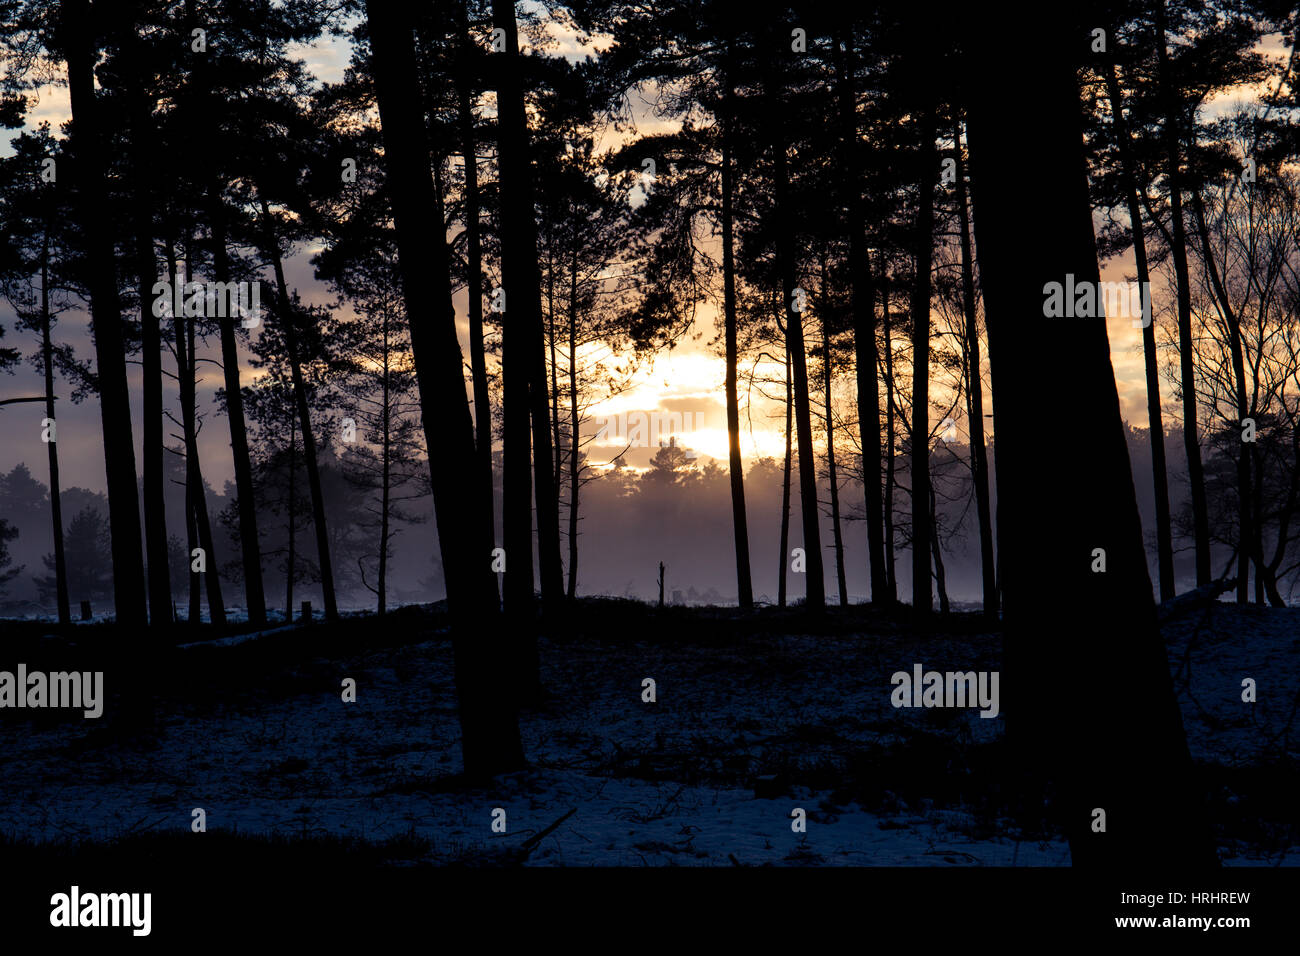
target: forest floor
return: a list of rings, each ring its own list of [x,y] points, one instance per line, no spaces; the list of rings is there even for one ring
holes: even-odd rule
[[[770,609],[746,621],[729,609],[653,608],[623,600],[587,599],[562,633],[539,642],[546,702],[521,714],[520,727],[530,768],[473,788],[462,780],[450,647],[437,607],[404,607],[381,624],[369,615],[196,643],[182,631],[163,647],[124,649],[113,626],[4,622],[0,668],[104,670],[108,701],[99,720],[68,711],[0,711],[0,845],[15,853],[139,840],[251,840],[286,845],[337,844],[399,864],[589,866],[739,865],[1048,866],[1069,864],[1068,846],[1007,765],[1001,720],[981,720],[976,709],[894,709],[887,678],[897,669],[998,670],[1001,641],[975,614],[954,614],[935,637],[916,638],[898,617],[863,608],[833,609],[813,634],[801,631],[799,612]],[[1164,626],[1189,740],[1225,865],[1300,865],[1293,795],[1300,790],[1300,733],[1295,721],[1300,675],[1300,610],[1213,605]],[[1258,680],[1259,703],[1241,704],[1243,676]],[[205,810],[208,838],[190,834],[193,808]],[[791,831],[793,809],[806,811],[806,834]],[[657,701],[642,702],[642,680],[655,679]],[[344,678],[356,680],[355,703],[340,699]],[[492,832],[493,809],[506,812],[506,833]],[[563,818],[543,839],[529,839]]]

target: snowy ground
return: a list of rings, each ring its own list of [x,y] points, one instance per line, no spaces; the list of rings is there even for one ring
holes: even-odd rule
[[[156,704],[156,720],[114,720],[115,697],[104,719],[29,720],[11,709],[0,722],[5,771],[0,786],[0,832],[32,839],[109,838],[146,831],[189,831],[192,808],[203,807],[209,828],[251,833],[334,834],[380,840],[413,834],[431,842],[433,861],[483,861],[505,854],[576,807],[527,857],[531,865],[1062,865],[1070,858],[1061,837],[1011,818],[981,793],[979,755],[1000,732],[1001,720],[980,720],[974,711],[893,709],[879,676],[921,662],[942,669],[997,670],[998,639],[984,634],[917,640],[891,627],[864,635],[766,636],[731,642],[626,644],[589,639],[542,643],[543,678],[552,696],[543,709],[523,714],[521,729],[532,770],[499,778],[490,789],[465,791],[453,776],[461,768],[448,643],[431,633],[423,642],[305,661]],[[1211,612],[1176,621],[1166,629],[1194,758],[1228,770],[1299,757],[1293,716],[1300,679],[1300,609],[1262,610],[1216,605]],[[1272,830],[1258,841],[1223,840],[1220,851],[1228,864],[1300,864],[1300,852]],[[241,659],[256,667],[259,644],[284,638],[284,630],[255,640],[176,652],[177,666],[195,671]],[[1261,701],[1243,717],[1239,680],[1255,677]],[[506,810],[507,833],[494,835],[490,825],[494,807]],[[340,701],[341,681],[357,681],[357,703]],[[645,676],[657,681],[657,703],[640,700]],[[793,808],[807,811],[806,835],[791,830]]]

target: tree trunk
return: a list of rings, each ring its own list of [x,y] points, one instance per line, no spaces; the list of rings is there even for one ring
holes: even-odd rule
[[[933,113],[927,107],[918,119],[919,157],[918,205],[914,232],[915,254],[915,281],[912,300],[913,392],[911,423],[913,613],[918,622],[924,622],[932,611],[932,601],[930,541],[929,398],[930,305],[933,234],[933,200],[935,164]]]
[[[576,286],[576,262],[574,280],[571,286],[571,305],[569,319],[568,354],[570,433],[571,448],[569,476],[570,481],[569,524],[569,559],[567,589],[567,597],[570,602],[575,601],[578,563],[578,531],[581,475],[580,446],[579,434],[580,416],[578,401],[578,370],[576,354],[577,343]]]
[[[1170,202],[1172,237],[1171,251],[1176,275],[1181,385],[1183,404],[1183,436],[1187,459],[1194,527],[1197,587],[1209,585],[1212,576],[1207,503],[1197,421],[1198,417],[1194,361],[1195,345],[1192,339],[1189,277],[1182,207],[1182,179],[1175,97],[1168,71],[1164,17],[1165,0],[1156,0],[1156,24],[1160,87],[1165,104],[1164,137],[1170,183]]]
[[[289,415],[290,432],[289,455],[288,512],[289,516],[285,624],[293,622],[294,597],[293,593],[296,575],[296,433],[297,416],[295,411]]]
[[[786,327],[786,348],[792,368],[799,469],[801,506],[806,569],[806,604],[809,609],[821,610],[825,605],[823,560],[821,552],[820,515],[811,419],[811,404],[801,309],[796,312],[796,267],[792,218],[790,214],[788,194],[789,189],[785,139],[778,113],[775,141],[773,145],[774,156],[777,251],[784,300]]]
[[[88,0],[63,0],[60,9],[73,123],[77,212],[86,254],[86,279],[95,345],[108,498],[116,621],[128,630],[147,625],[146,596],[140,515],[121,304],[118,292],[111,225],[103,210],[108,209],[103,138],[94,91],[94,66],[97,54]]]
[[[419,88],[414,53],[414,32],[410,10],[395,0],[367,0],[373,55],[372,61],[398,245],[400,270],[430,461],[435,513],[451,621],[465,773],[479,779],[523,768],[525,763],[510,689],[508,661],[519,657],[502,646],[490,625],[498,605],[489,555],[482,553],[486,525],[485,496],[474,489],[474,431],[465,394],[461,356],[451,298],[449,262],[444,233],[428,224],[437,221],[435,198],[429,176],[430,152],[422,109],[409,92]],[[432,466],[436,449],[443,451],[441,468]]]
[[[790,564],[789,536],[792,458],[793,406],[791,360],[787,352],[785,381],[786,391],[785,406],[786,410],[785,433],[785,446],[783,470],[780,545],[781,560],[778,587],[778,607],[785,607],[787,602],[787,576]]]
[[[266,624],[266,605],[261,565],[260,544],[251,462],[240,380],[239,358],[234,316],[218,321],[225,386],[227,415],[230,431],[238,500],[239,532],[246,599],[250,624],[260,626]],[[217,283],[230,282],[230,266],[226,247],[225,212],[219,189],[213,184],[209,194],[210,225],[212,233],[213,270]]]
[[[522,82],[523,58],[519,52],[514,0],[492,0],[493,25],[504,31],[505,49],[497,58],[501,65],[497,71],[498,112],[499,188],[502,213],[502,244],[503,276],[507,300],[507,325],[517,323],[515,359],[521,361],[528,381],[538,542],[538,567],[544,608],[555,607],[564,592],[559,546],[558,499],[554,487],[544,333],[540,304],[541,287],[528,134]],[[540,680],[532,660],[526,660],[525,679],[533,683]],[[527,655],[535,657],[535,641]]]
[[[381,616],[386,613],[386,579],[389,538],[391,496],[390,487],[391,475],[390,464],[391,450],[390,372],[389,313],[385,306],[383,332],[384,343],[383,352],[382,408],[382,490],[380,544],[378,564],[377,595],[377,613]]]
[[[143,508],[148,597],[151,621],[155,624],[171,621],[172,609],[164,492],[164,415],[159,317],[154,314],[152,290],[158,273],[153,241],[153,192],[151,186],[152,124],[152,105],[143,91],[137,91],[132,103],[133,135],[132,139],[134,204],[137,215],[135,226],[135,267],[141,322],[143,412],[142,456]]]
[[[59,624],[69,624],[71,620],[63,530],[57,440],[46,443],[49,467],[52,526],[55,562],[56,590]],[[49,298],[49,225],[47,222],[42,242],[41,277],[42,358],[45,390],[46,417],[56,422],[54,388],[53,359],[51,335],[51,316]]]
[[[972,248],[963,154],[959,122],[954,124],[957,197],[961,252],[962,287],[970,403],[968,417],[972,477],[974,481],[980,542],[983,612],[986,617],[995,620],[998,616],[999,608],[991,511],[991,499],[984,427],[981,350],[977,317]]]
[[[839,604],[847,607],[849,603],[844,562],[844,552],[840,518],[837,469],[835,459],[832,396],[831,353],[829,336],[824,313],[821,324],[823,344],[823,389],[826,424],[828,476],[831,508],[833,543],[836,561],[837,583],[839,591]],[[825,259],[822,263],[822,299],[825,303],[826,290],[825,275]]]
[[[1132,155],[1132,145],[1124,117],[1122,95],[1115,66],[1110,64],[1106,77],[1113,121],[1123,167],[1124,187],[1130,218],[1139,287],[1141,291],[1143,304],[1143,345],[1145,365],[1148,415],[1153,467],[1160,597],[1162,602],[1172,599],[1177,592],[1173,561],[1171,519],[1159,378],[1159,365],[1149,291],[1149,267],[1138,192],[1136,167]]]
[[[1045,318],[1044,286],[1073,274],[1081,282],[1100,282],[1088,193],[1077,76],[1065,51],[1073,49],[1062,11],[1044,13],[1042,42],[1023,47],[1013,59],[991,44],[995,36],[973,37],[969,129],[978,255],[986,304],[997,440],[998,528],[1005,629],[1003,710],[1018,763],[1041,768],[1055,780],[1063,824],[1076,865],[1136,869],[1142,865],[1181,866],[1214,864],[1214,850],[1192,790],[1191,764],[1156,614],[1104,318]],[[1060,408],[1043,398],[1042,362],[1050,360],[1052,385],[1089,413],[1072,417],[1071,443],[1042,442],[1056,425]],[[1008,211],[1025,208],[1024,168],[1048,164],[1061,174],[1034,194],[1034,218],[1054,227],[1037,231],[1027,243],[1025,219]],[[1005,110],[1005,91],[1015,85],[1019,109]],[[1025,116],[1034,117],[1034,137],[1023,138]],[[1088,468],[1078,467],[1077,448],[1089,449]],[[1105,572],[1094,572],[1098,548],[1105,554]],[[1100,830],[1097,809],[1105,812],[1105,831]]]
[[[275,278],[279,318],[284,332],[294,396],[304,445],[304,456],[308,477],[326,620],[338,621],[338,614],[326,514],[316,448],[302,367],[296,327],[297,318],[290,300],[277,239],[274,232],[267,202],[263,197],[260,201],[263,254],[270,258]]]
[[[837,57],[843,163],[849,234],[849,259],[855,354],[857,397],[870,580],[870,598],[873,603],[890,603],[882,516],[880,415],[877,347],[875,336],[875,313],[874,288],[865,234],[859,178],[861,168],[852,55],[852,32],[846,40],[846,51]]]
[[[495,505],[493,488],[492,421],[484,341],[481,235],[476,143],[471,96],[470,53],[471,46],[466,5],[463,1],[459,6],[461,42],[464,56],[458,93],[465,174],[465,211],[469,337],[479,483],[486,498],[486,530],[488,551],[495,547]],[[492,582],[495,591],[497,581],[493,575]]]
[[[1215,262],[1200,192],[1198,188],[1192,190],[1192,202],[1204,263],[1211,282],[1211,287],[1228,328],[1236,418],[1238,429],[1250,414],[1247,404],[1245,362],[1239,317],[1233,308],[1222,282]],[[1261,584],[1258,571],[1262,564],[1262,553],[1256,552],[1256,536],[1253,529],[1251,463],[1246,444],[1241,441],[1236,462],[1238,522],[1237,560],[1238,566],[1236,585],[1237,601],[1243,604],[1249,602],[1249,571],[1251,559],[1255,558],[1257,584]]]
[[[182,316],[173,316],[186,466],[186,496],[197,541],[205,556],[203,579],[208,596],[210,622],[216,627],[225,628],[226,620],[217,556],[215,552],[197,443],[196,370],[196,338],[195,323]],[[187,279],[178,275],[170,246],[168,252],[169,278],[173,288]],[[191,590],[191,622],[198,623],[200,619],[195,583],[192,577]],[[189,248],[186,244],[186,275],[189,274]],[[192,567],[193,550],[191,546],[190,562]]]
[[[733,226],[732,114],[734,110],[734,95],[728,79],[725,97],[728,105],[723,121],[721,169],[722,215],[721,231],[724,290],[724,327],[726,371],[725,392],[729,455],[729,472],[739,606],[743,612],[753,611],[753,593],[744,487],[744,477],[740,446],[740,426],[738,400],[738,339]]]
[[[888,604],[897,603],[897,591],[895,534],[893,507],[896,485],[896,457],[894,381],[888,268],[887,262],[882,262],[881,270],[882,298],[882,312],[885,355],[886,414],[886,427],[887,455],[885,459],[885,478],[883,508],[887,594]]]
[[[946,570],[943,560],[938,528],[936,496],[933,484],[931,484],[929,497],[930,523],[930,543],[934,569],[934,575],[940,606],[940,613],[946,616],[950,610],[950,602],[946,587]]]

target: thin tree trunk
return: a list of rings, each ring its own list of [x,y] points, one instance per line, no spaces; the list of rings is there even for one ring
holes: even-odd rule
[[[259,201],[263,225],[263,253],[270,258],[275,276],[279,318],[284,332],[294,394],[304,446],[304,457],[308,476],[326,620],[337,621],[338,614],[325,507],[316,449],[302,368],[296,328],[297,319],[290,301],[278,244],[272,227],[268,204],[264,198]]]
[[[576,357],[577,331],[576,260],[570,292],[570,307],[568,336],[570,437],[571,447],[570,461],[569,554],[567,597],[571,603],[576,597],[576,590],[578,559],[578,532],[581,474],[579,430],[580,416],[578,401],[578,370]]]
[[[980,542],[983,613],[987,618],[997,619],[999,611],[991,511],[991,500],[983,418],[983,397],[980,342],[977,315],[969,215],[960,125],[959,121],[954,123],[953,135],[956,161],[956,181],[961,253],[962,290],[965,326],[969,404],[968,419],[972,477],[974,481]]]
[[[463,58],[460,84],[458,92],[465,175],[465,211],[469,337],[479,482],[486,499],[486,530],[488,551],[495,547],[495,506],[493,486],[492,421],[484,341],[480,204],[477,171],[477,150],[471,94],[470,57],[471,44],[466,3],[462,2],[458,7]],[[495,592],[496,580],[493,575],[492,585]]]
[[[933,199],[935,163],[933,113],[927,109],[922,112],[918,122],[919,148],[919,196],[914,233],[915,253],[915,282],[912,302],[913,348],[913,395],[911,423],[912,531],[913,612],[919,622],[927,619],[932,609],[930,538],[929,403],[930,300],[933,233]]]
[[[895,533],[893,510],[896,485],[896,454],[894,380],[888,266],[887,262],[881,263],[882,312],[885,356],[886,412],[886,438],[888,451],[885,460],[885,477],[883,511],[885,542],[884,541],[887,581],[887,602],[894,605],[897,601]]]
[[[266,623],[266,604],[261,564],[260,543],[251,460],[240,380],[238,345],[235,329],[235,316],[218,321],[225,386],[226,408],[231,437],[239,520],[239,533],[246,599],[250,624],[260,626]],[[217,283],[230,282],[230,266],[226,247],[225,212],[219,189],[213,184],[209,194],[210,225],[212,234],[213,270]]]
[[[289,517],[285,623],[293,622],[294,596],[294,587],[296,576],[296,443],[297,415],[295,410],[289,414],[290,434],[289,455],[288,513]]]
[[[429,177],[430,153],[422,108],[409,92],[420,87],[414,57],[414,29],[410,10],[395,0],[367,0],[373,54],[372,63],[390,186],[396,231],[403,294],[407,310],[427,447],[444,451],[442,467],[430,467],[436,521],[451,622],[465,774],[480,779],[523,768],[525,762],[507,674],[519,653],[501,643],[491,624],[498,605],[489,556],[481,551],[486,538],[486,500],[467,465],[475,460],[474,431],[464,390],[462,355],[456,333],[445,234],[427,225],[436,219],[437,204]],[[511,567],[524,555],[511,552]]]
[[[778,588],[778,607],[785,607],[787,602],[787,577],[790,561],[789,538],[792,458],[793,405],[791,360],[787,352],[786,359],[786,398],[785,447],[783,471],[780,545],[780,555],[781,559]]]
[[[722,261],[724,285],[724,326],[726,371],[725,394],[728,434],[730,490],[739,606],[743,612],[753,611],[753,592],[744,486],[743,465],[740,448],[740,425],[738,399],[738,341],[733,224],[734,173],[732,167],[732,114],[734,110],[734,94],[729,79],[725,98],[728,105],[723,118],[721,185],[722,195]]]
[[[833,543],[836,561],[837,583],[839,591],[839,604],[847,607],[849,603],[844,562],[844,552],[840,518],[838,482],[834,445],[834,429],[833,424],[831,359],[830,340],[824,313],[821,317],[821,327],[823,343],[823,388],[827,444],[828,479],[831,508]],[[821,274],[821,301],[826,302],[825,260],[823,256]]]
[[[1211,281],[1211,286],[1228,329],[1237,423],[1239,429],[1249,414],[1246,393],[1245,359],[1242,343],[1239,317],[1233,308],[1221,280],[1210,243],[1210,237],[1199,188],[1192,189],[1192,205],[1204,262]],[[1253,530],[1251,464],[1246,445],[1241,441],[1236,460],[1238,523],[1236,596],[1238,603],[1249,603],[1249,572],[1251,559],[1255,557],[1257,569],[1262,565],[1262,554],[1255,553],[1256,537]],[[1256,583],[1260,583],[1257,570]]]
[[[825,606],[824,575],[821,547],[820,518],[811,418],[811,406],[805,343],[801,311],[795,311],[796,268],[792,217],[789,208],[788,167],[784,134],[778,117],[775,141],[773,145],[775,174],[775,212],[777,223],[777,254],[785,304],[786,330],[786,347],[792,367],[799,468],[801,506],[806,569],[806,604],[809,609],[820,610]]]
[[[147,626],[146,597],[140,515],[121,304],[117,284],[111,223],[103,211],[108,208],[103,137],[95,94],[93,71],[97,52],[92,32],[94,21],[87,0],[62,0],[60,11],[72,116],[78,214],[86,255],[86,279],[94,335],[109,508],[115,613],[116,621],[128,630]]]
[[[1172,234],[1172,254],[1176,275],[1181,385],[1183,404],[1183,434],[1187,460],[1194,528],[1197,587],[1205,587],[1212,579],[1207,500],[1198,432],[1197,397],[1194,364],[1195,345],[1192,339],[1190,293],[1182,203],[1182,180],[1175,99],[1168,71],[1164,9],[1166,0],[1156,0],[1156,24],[1160,87],[1165,104],[1165,123],[1164,134],[1170,184],[1170,203]]]
[[[54,546],[57,606],[59,624],[68,624],[71,620],[63,529],[57,441],[49,441],[47,447],[49,468],[52,527]],[[56,422],[54,389],[53,354],[51,336],[51,317],[49,297],[49,225],[47,222],[42,241],[41,276],[42,357],[45,391],[46,417]]]
[[[159,316],[154,315],[152,290],[158,273],[153,241],[153,192],[151,188],[151,169],[152,105],[142,90],[133,97],[133,202],[137,215],[135,226],[135,265],[141,324],[143,413],[142,453],[143,510],[150,619],[155,625],[171,621],[172,607],[165,506],[163,397]]]
[[[975,228],[989,339],[997,445],[999,559],[1005,604],[1002,708],[1016,762],[1040,769],[1055,781],[1059,811],[1075,864],[1131,873],[1142,866],[1207,866],[1216,858],[1193,785],[1191,763],[1156,613],[1104,318],[1044,319],[1044,286],[1073,274],[1078,282],[1100,282],[1084,158],[1079,90],[1063,8],[1043,9],[1040,43],[1023,47],[1015,60],[990,46],[997,32],[972,37],[968,104]],[[1073,402],[1090,413],[1073,419],[1070,444],[1043,442],[1060,411],[1043,397],[1043,357],[1051,357],[1054,381],[1069,382]],[[1034,216],[1054,226],[1025,241],[1024,221],[1006,212],[1024,199],[1023,168],[1049,163],[1060,175],[1034,194]],[[1016,83],[1020,108],[1009,112],[1000,98]],[[1034,116],[1034,137],[1023,139],[1024,116]],[[1078,468],[1076,449],[1089,448],[1089,467]],[[1095,571],[1099,549],[1105,557],[1105,571]]]
[[[934,568],[934,574],[939,600],[941,615],[947,615],[950,610],[950,602],[946,587],[946,572],[943,560],[938,528],[936,494],[932,483],[930,487],[929,504],[931,518],[930,525],[930,542]]]
[[[1139,287],[1142,295],[1143,309],[1143,344],[1146,378],[1147,404],[1152,457],[1155,500],[1159,585],[1162,602],[1172,599],[1177,592],[1173,561],[1171,519],[1159,378],[1159,364],[1149,292],[1149,267],[1131,141],[1124,116],[1122,94],[1115,66],[1111,63],[1106,77],[1116,138],[1119,145],[1124,178],[1124,188],[1130,218]]]
[[[181,316],[173,316],[176,345],[183,434],[186,460],[186,489],[196,537],[205,559],[204,582],[208,596],[210,622],[216,627],[224,629],[226,618],[219,574],[219,563],[215,552],[197,443],[196,375],[197,371],[195,323]],[[168,252],[169,279],[174,290],[178,282],[184,283],[186,279],[178,275],[170,246]],[[198,624],[200,617],[192,583],[191,596],[192,621]],[[185,276],[189,275],[190,254],[187,239]],[[191,546],[190,562],[192,567],[193,550]]]
[[[385,307],[384,312],[383,339],[382,420],[382,491],[380,545],[378,565],[377,596],[378,602],[377,613],[381,616],[386,613],[386,586],[387,554],[389,539],[390,505],[390,459],[391,451],[390,428],[390,356],[388,311]]]

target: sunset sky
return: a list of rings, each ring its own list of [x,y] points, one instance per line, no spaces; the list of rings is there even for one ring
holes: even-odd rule
[[[725,461],[727,450],[723,363],[709,343],[715,337],[716,307],[707,301],[700,306],[693,333],[672,350],[660,353],[637,370],[633,388],[589,410],[591,416],[660,411],[690,413],[704,425],[678,440],[701,456]],[[98,406],[92,400],[77,406],[66,400],[68,388],[60,382],[58,414],[60,455],[65,484],[103,491],[105,482]],[[772,383],[747,390],[742,377],[742,453],[748,465],[758,456],[780,457],[784,450],[784,409],[781,402],[763,398],[761,388],[774,398],[782,393],[783,365],[748,361],[741,364]],[[1123,417],[1136,427],[1147,427],[1146,397],[1140,329],[1133,328],[1128,316],[1108,319],[1112,357]],[[234,477],[227,430],[211,405],[214,391],[220,384],[219,367],[200,364],[199,403],[207,412],[207,424],[199,438],[205,478],[217,490]],[[29,404],[0,409],[6,440],[0,447],[0,472],[24,460],[39,479],[45,480],[45,454],[39,439],[43,405]],[[300,54],[317,78],[330,83],[341,79],[350,53],[348,40],[329,39],[301,49]],[[314,249],[302,248],[285,263],[288,282],[311,304],[333,301],[328,289],[314,278],[309,260]],[[56,131],[68,117],[67,92],[62,87],[43,87],[28,117],[30,128],[48,120]],[[41,376],[25,363],[12,375],[0,376],[0,398],[42,394]],[[63,315],[56,335],[72,343],[83,358],[93,355],[85,313],[69,312]],[[0,321],[6,325],[5,345],[29,352],[36,346],[33,336],[12,330],[12,311],[0,301]],[[1134,268],[1130,254],[1103,264],[1103,281],[1132,280]],[[140,454],[141,414],[140,365],[130,365],[137,458]],[[599,465],[623,450],[624,443],[612,440],[586,447],[592,464]],[[555,52],[577,57],[585,52],[573,34],[557,30]],[[838,407],[851,417],[853,400],[851,376],[837,384]],[[468,340],[467,300],[463,290],[454,298],[464,349]],[[1162,383],[1167,428],[1179,422],[1179,411],[1168,383]],[[1160,277],[1152,277],[1158,324],[1170,300]],[[643,109],[638,119],[639,133],[658,132],[669,125]],[[624,461],[637,468],[646,466],[654,447],[629,450]],[[1244,90],[1209,105],[1216,112],[1251,98],[1254,91]],[[1055,385],[1051,380],[1050,363],[1044,363],[1043,396],[1049,402]],[[818,342],[819,328],[815,313],[810,313],[807,333],[810,345]],[[1262,48],[1280,56],[1280,39],[1271,36]],[[985,413],[992,412],[986,367]],[[958,413],[958,434],[965,440],[964,416]],[[220,355],[215,341],[209,344],[208,357]],[[173,405],[177,399],[170,384],[165,390]],[[584,436],[597,430],[594,422],[584,427]],[[6,135],[0,155],[11,153]],[[837,444],[841,454],[852,444],[846,441]],[[246,382],[253,370],[243,367]],[[932,425],[942,416],[931,412]]]

